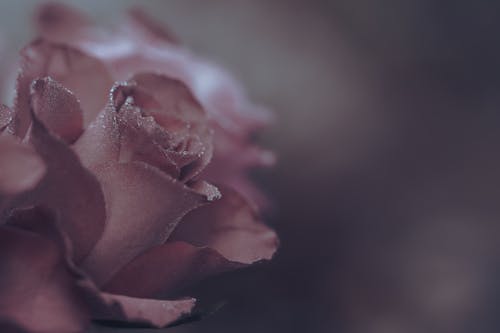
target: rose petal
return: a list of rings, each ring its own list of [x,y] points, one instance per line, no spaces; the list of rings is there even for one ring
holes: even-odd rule
[[[55,134],[68,143],[72,143],[81,135],[83,126],[82,111],[79,103],[74,94],[49,77],[43,79],[39,79],[33,82],[32,87],[32,98],[31,96],[33,110],[37,116],[51,132]]]
[[[115,323],[129,323],[162,328],[171,324],[182,318],[190,313],[195,305],[196,299],[170,300],[163,300],[139,298],[100,292],[96,289],[94,285],[88,280],[80,285],[86,290],[85,299],[91,310],[93,320]]]
[[[163,141],[167,147],[171,140],[171,136],[167,133],[156,123],[152,117],[144,117],[141,109],[130,104],[127,104],[121,107],[118,119],[120,138],[120,154],[119,158],[121,162],[140,161],[149,164],[158,168],[167,174],[174,178],[180,177],[182,164],[178,161],[174,161],[171,156],[161,144]]]
[[[85,271],[89,273],[98,285],[105,283],[115,272],[132,259],[144,251],[156,245],[162,244],[166,240],[181,218],[188,212],[206,202],[206,198],[190,189],[181,183],[169,177],[158,169],[141,162],[124,163],[112,163],[97,169],[93,169],[104,189],[108,219],[102,237],[83,264]]]
[[[142,117],[140,109],[131,105],[128,94],[129,85],[118,85],[112,91],[110,104],[89,127],[74,146],[84,165],[94,172],[103,186],[106,198],[108,219],[105,232],[93,252],[85,262],[84,267],[99,284],[106,282],[116,271],[137,255],[153,246],[163,243],[182,216],[207,201],[215,199],[214,190],[197,192],[174,180],[162,171],[168,172],[168,155],[161,164],[161,156],[157,143],[167,139],[163,138],[164,131],[157,125],[151,117]],[[133,98],[143,105],[150,100],[145,96],[134,94]]]
[[[90,323],[85,307],[81,302],[81,295],[75,284],[75,276],[67,267],[58,247],[50,241],[32,233],[9,227],[0,226],[0,296],[0,331],[5,332],[28,332],[33,333],[80,332]]]
[[[166,297],[183,288],[201,280],[220,273],[242,267],[242,263],[231,262],[212,249],[196,247],[184,242],[174,241],[153,248],[133,260],[123,268],[102,288],[112,293],[123,294],[136,297]]]
[[[186,86],[178,81],[164,76],[153,74],[139,74],[131,81],[115,85],[111,91],[108,106],[91,125],[74,146],[87,165],[102,164],[112,160],[121,162],[140,161],[157,167],[171,176],[186,181],[200,173],[210,161],[212,154],[212,130],[207,126],[205,112],[192,96]]]
[[[169,238],[168,242],[183,241],[201,247],[208,247],[214,249],[230,261],[239,262],[245,264],[250,264],[260,260],[270,260],[277,249],[278,243],[276,233],[262,223],[256,213],[243,197],[233,190],[223,187],[221,199],[192,211],[182,220]]]
[[[183,146],[182,154],[171,153],[168,155],[180,165],[182,180],[188,180],[199,174],[209,163],[212,157],[213,150],[212,141],[212,131],[208,126],[205,112],[200,104],[193,96],[186,85],[180,81],[162,75],[147,73],[141,73],[133,76],[132,80],[137,84],[138,89],[150,93],[160,106],[159,110],[145,108],[145,111],[154,118],[156,122],[179,140],[186,142]],[[181,161],[187,155],[191,155],[195,157],[190,163],[183,165]]]
[[[16,140],[14,137],[4,136],[0,138],[0,192],[12,195],[34,188],[42,178],[46,171],[46,166],[42,159],[37,154],[33,148]]]
[[[21,52],[22,59],[21,64],[21,71],[17,80],[17,95],[15,101],[16,122],[15,127],[16,134],[22,137],[26,133],[31,119],[29,115],[30,105],[30,90],[33,79],[49,76],[59,82],[74,93],[80,102],[83,113],[83,119],[85,126],[91,122],[107,103],[107,93],[113,82],[104,66],[96,59],[66,45],[52,43],[42,39],[38,39],[26,46]]]
[[[135,161],[143,162],[156,167],[174,178],[178,178],[181,172],[177,163],[172,159],[163,146],[169,146],[171,137],[167,132],[158,125],[152,117],[144,115],[141,109],[128,102],[118,101],[113,97],[108,106],[89,127],[74,145],[75,150],[85,165],[91,169],[96,169],[103,165],[111,163],[125,163]],[[125,86],[117,85],[112,91],[112,96],[120,95]],[[128,99],[124,95],[123,100]]]
[[[126,293],[131,296],[142,297],[161,297],[170,295],[182,288],[208,277],[227,271],[246,266],[257,261],[271,259],[278,245],[278,241],[274,232],[260,222],[254,211],[243,198],[232,190],[224,189],[222,199],[191,211],[179,224],[165,244],[155,247],[136,258],[118,272],[102,289],[116,293]],[[141,284],[136,283],[143,280]]]
[[[72,263],[70,254],[71,250],[71,244],[65,234],[57,227],[55,215],[49,210],[39,207],[28,208],[30,209],[16,210],[9,218],[7,222],[9,226],[13,226],[38,235],[42,235],[45,240],[52,239],[51,245],[59,249],[60,257],[66,254],[67,268],[71,271],[74,285],[78,288],[79,303],[81,301],[94,320],[109,321],[163,327],[189,313],[194,305],[195,299],[169,301],[165,300],[140,299],[106,293],[102,293],[87,276],[87,275]]]
[[[15,198],[10,204],[12,208],[16,208],[37,205],[43,205],[53,210],[59,214],[61,223],[60,227],[69,237],[73,243],[75,260],[80,261],[93,247],[102,233],[106,217],[105,213],[104,198],[100,185],[94,176],[82,166],[77,156],[68,146],[50,134],[37,119],[33,117],[33,122],[29,136],[29,142],[47,166],[47,172],[42,180],[36,188]]]

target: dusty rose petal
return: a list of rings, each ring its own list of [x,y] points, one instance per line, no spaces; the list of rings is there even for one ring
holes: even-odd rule
[[[162,146],[161,142],[169,142],[170,136],[156,123],[152,117],[144,115],[141,109],[129,103],[115,101],[113,96],[121,93],[123,86],[117,85],[112,91],[112,99],[108,105],[88,128],[74,145],[75,150],[84,164],[92,170],[111,163],[125,163],[135,161],[145,162],[158,168],[176,179],[180,174],[180,169],[170,157]]]
[[[278,246],[278,240],[276,234],[261,222],[256,213],[243,197],[232,189],[221,187],[222,198],[216,201],[192,211],[184,218],[169,238],[168,242],[183,241],[196,246],[212,248],[231,261],[247,264],[266,259],[271,259]]]
[[[67,266],[73,279],[73,286],[77,288],[79,300],[90,314],[93,320],[97,320],[147,325],[157,327],[163,327],[179,319],[190,312],[195,303],[195,299],[175,300],[159,300],[135,298],[101,292],[89,278],[77,267],[71,261],[70,256],[66,256]],[[60,258],[71,251],[71,244],[62,231],[58,229],[55,223],[56,217],[50,210],[40,207],[33,207],[28,209],[16,210],[7,220],[8,225],[43,236],[47,243],[50,238],[52,248],[58,248]]]
[[[161,75],[151,74],[138,74],[131,81],[114,85],[110,95],[110,100],[107,107],[89,127],[76,144],[75,148],[87,165],[103,164],[111,160],[123,162],[140,161],[153,165],[173,177],[186,181],[194,177],[202,171],[212,158],[212,132],[207,123],[205,112],[191,94],[185,85],[178,81]]]
[[[211,159],[213,151],[212,140],[213,131],[209,128],[205,112],[202,107],[192,94],[187,86],[180,81],[162,75],[147,73],[133,75],[132,79],[142,91],[147,92],[156,100],[160,108],[154,109],[145,108],[145,112],[154,118],[157,123],[174,137],[179,143],[173,148],[180,151],[169,152],[169,157],[179,165],[181,172],[181,179],[186,180],[191,179],[197,175],[207,166]],[[181,162],[187,156],[192,156],[187,164]]]
[[[135,81],[121,85],[117,85],[113,90],[113,111],[116,115],[120,136],[120,161],[124,162],[131,161],[142,161],[159,168],[174,178],[179,178],[183,169],[199,157],[187,151],[185,142],[187,134],[183,127],[171,129],[172,126],[178,126],[179,121],[172,119],[163,124],[155,112],[163,108],[159,101],[149,94],[147,90],[139,88]],[[179,146],[181,151],[176,151]],[[153,112],[149,112],[152,108]]]
[[[178,161],[174,161],[170,155],[162,145],[161,142],[166,142],[167,147],[171,139],[167,133],[157,125],[153,118],[142,115],[142,110],[129,104],[122,107],[120,111],[120,117],[118,118],[120,137],[120,148],[119,161],[123,163],[135,161],[143,162],[156,167],[170,176],[175,179],[180,178],[182,165]]]
[[[89,127],[75,145],[75,149],[85,166],[94,172],[102,184],[106,199],[108,218],[104,234],[92,253],[85,261],[84,267],[99,284],[106,282],[116,271],[137,255],[153,246],[161,244],[165,241],[179,220],[189,211],[207,201],[215,199],[214,190],[202,189],[198,192],[169,177],[179,174],[172,171],[168,152],[170,136],[151,116],[143,115],[143,109],[134,104],[147,108],[163,106],[146,91],[136,90],[137,86],[133,84],[116,85],[111,94],[111,99],[108,106]],[[171,112],[178,112],[174,107]]]
[[[166,240],[181,218],[188,212],[206,202],[205,196],[198,194],[181,183],[169,177],[156,168],[141,162],[113,163],[93,170],[102,184],[106,200],[106,206],[108,218],[103,235],[83,264],[83,268],[91,275],[98,285],[105,283],[115,272],[132,259],[144,251],[156,245],[162,244]]]
[[[51,135],[37,119],[33,117],[33,122],[29,136],[29,142],[48,167],[44,177],[36,188],[17,197],[11,204],[11,208],[16,208],[35,205],[46,206],[59,214],[60,218],[60,227],[69,237],[73,243],[75,260],[79,261],[89,252],[96,243],[103,230],[106,217],[105,213],[104,198],[100,185],[94,176],[82,166],[78,158],[72,150],[64,143]]]
[[[13,195],[25,191],[30,190],[35,187],[45,174],[46,170],[45,164],[32,147],[26,144],[21,143],[13,137],[5,136],[0,137],[0,149],[1,153],[0,162],[0,192]]]
[[[133,260],[119,271],[115,275],[103,288],[108,291],[118,293],[126,293],[132,296],[143,297],[155,297],[168,295],[181,288],[213,275],[248,265],[257,261],[271,259],[278,245],[277,237],[274,232],[260,222],[254,211],[243,198],[232,190],[224,189],[221,199],[194,210],[187,214],[174,231],[165,244],[153,248]],[[136,284],[137,280],[144,281],[140,284]]]
[[[0,300],[0,331],[6,332],[55,333],[63,333],[82,332],[89,323],[89,318],[85,308],[81,301],[81,295],[75,284],[75,276],[67,267],[58,247],[50,241],[33,233],[9,227],[1,226],[0,231]]]
[[[116,323],[120,322],[125,323],[137,324],[159,328],[165,327],[177,321],[190,313],[195,305],[196,299],[170,300],[160,300],[154,299],[138,298],[102,292],[98,291],[90,281],[85,282],[80,285],[86,290],[85,299],[91,310],[92,316],[94,320]]]
[[[32,87],[32,94],[31,98],[33,110],[37,116],[51,132],[55,134],[68,143],[72,143],[81,135],[83,123],[82,112],[80,105],[73,93],[49,77],[43,79],[39,79],[33,82]]]
[[[16,120],[14,125],[16,133],[22,137],[26,133],[31,119],[29,115],[31,86],[33,80],[48,76],[54,79],[75,94],[80,102],[83,113],[84,126],[90,123],[105,105],[109,89],[113,82],[104,66],[98,60],[64,44],[52,43],[42,39],[38,39],[26,46],[21,52],[22,59],[21,64],[21,70],[17,80],[17,92],[15,103]]]
[[[76,152],[82,162],[87,168],[92,169],[110,163],[119,161],[120,151],[120,134],[116,114],[111,110],[109,106],[103,110],[84,132],[73,146],[74,151]]]
[[[240,263],[229,261],[214,250],[206,247],[197,247],[181,241],[167,243],[153,248],[133,260],[116,274],[102,289],[113,293],[124,294],[136,297],[166,297],[183,288],[208,277],[244,266]]]

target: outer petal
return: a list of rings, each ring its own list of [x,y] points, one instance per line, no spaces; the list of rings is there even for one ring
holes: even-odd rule
[[[208,277],[244,266],[240,263],[229,261],[214,250],[206,247],[197,247],[181,241],[174,241],[158,246],[151,249],[135,259],[118,272],[102,289],[113,293],[124,294],[136,297],[166,297],[173,294],[183,288]],[[138,285],[137,281],[142,281]]]
[[[193,211],[185,217],[169,238],[169,242],[176,241],[184,241],[197,246],[212,248],[229,260],[246,264],[250,264],[263,259],[271,259],[278,246],[278,239],[274,232],[262,223],[254,210],[240,194],[228,188],[221,188],[222,199]]]
[[[5,332],[59,333],[81,332],[88,324],[89,318],[84,306],[81,301],[80,294],[75,283],[75,276],[68,268],[56,245],[50,241],[35,234],[18,229],[2,226],[0,230],[0,295],[0,331]]]
[[[44,162],[31,146],[21,143],[13,137],[5,136],[0,138],[0,193],[14,195],[34,188],[43,177],[46,171],[46,167]]]
[[[69,237],[73,243],[75,260],[79,261],[90,251],[97,241],[103,230],[106,217],[105,213],[104,198],[100,185],[93,175],[82,166],[78,158],[68,146],[49,134],[42,124],[34,117],[29,138],[29,142],[47,166],[47,172],[45,176],[36,188],[15,198],[9,205],[13,208],[20,208],[35,205],[45,206],[59,213],[61,223],[60,227]]]
[[[114,324],[121,323],[126,323],[144,326],[150,326],[158,328],[165,327],[181,319],[190,313],[195,305],[195,299],[173,300],[164,300],[137,298],[100,292],[95,287],[88,279],[80,285],[86,290],[85,299],[91,309],[92,319]]]
[[[30,105],[30,90],[33,79],[50,76],[72,91],[80,101],[83,112],[83,118],[85,126],[91,122],[104,106],[107,100],[107,93],[112,85],[112,80],[103,64],[96,59],[81,52],[69,46],[49,42],[45,40],[39,39],[26,46],[21,52],[22,59],[21,64],[21,71],[17,80],[17,93],[15,101],[15,108],[16,116],[14,127],[16,134],[23,137],[29,127],[31,119],[29,115]]]
[[[206,202],[206,197],[193,191],[181,183],[169,177],[156,168],[140,162],[133,162],[125,164],[113,163],[93,170],[103,186],[105,196],[108,219],[103,235],[89,256],[83,264],[84,269],[88,272],[99,285],[105,282],[120,268],[142,252],[165,241],[176,226],[179,220],[188,212]]]
[[[81,134],[83,130],[83,124],[82,111],[76,98],[71,92],[49,77],[43,79],[39,79],[33,82],[32,87],[32,98],[31,96],[33,110],[37,116],[51,132],[55,134],[68,143],[73,143]]]
[[[124,293],[139,297],[154,297],[170,295],[181,288],[213,275],[245,266],[260,260],[270,259],[276,250],[278,243],[275,233],[260,222],[252,209],[243,198],[233,191],[226,189],[223,193],[222,199],[199,208],[188,214],[182,221],[165,244],[152,249],[133,260],[121,270],[103,288],[111,292]],[[137,280],[145,281],[138,285]]]
[[[52,249],[57,248],[59,252],[57,258],[66,260],[66,270],[72,278],[71,286],[77,294],[76,305],[85,307],[81,314],[88,314],[95,320],[117,323],[158,327],[166,326],[190,313],[195,303],[195,299],[173,300],[164,300],[142,299],[106,293],[101,292],[95,285],[71,260],[71,242],[57,226],[55,222],[57,218],[51,211],[41,207],[31,208],[14,211],[7,221],[8,225],[27,232],[42,236],[45,242],[50,244]],[[60,333],[67,333],[65,330]]]

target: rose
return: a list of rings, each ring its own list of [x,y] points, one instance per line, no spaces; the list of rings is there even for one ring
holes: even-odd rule
[[[184,82],[204,108],[211,127],[215,129],[214,140],[216,144],[212,163],[205,169],[204,179],[233,186],[252,201],[260,205],[265,204],[265,199],[258,189],[245,177],[244,169],[272,164],[274,160],[273,155],[252,144],[249,139],[250,134],[270,121],[270,113],[264,108],[249,102],[238,83],[223,69],[203,59],[198,58],[177,42],[177,39],[138,9],[131,10],[125,23],[113,30],[105,30],[90,24],[88,19],[71,9],[57,4],[40,8],[37,15],[36,26],[46,42],[64,46],[64,53],[73,55],[72,60],[77,63],[64,78],[52,72],[80,97],[84,111],[84,119],[87,123],[93,120],[96,114],[107,102],[107,87],[114,81],[126,81],[135,74],[141,72],[160,73]],[[72,80],[76,76],[79,80]]]
[[[0,326],[3,331],[50,332],[80,332],[91,320],[131,322],[159,327],[174,323],[193,312],[194,299],[165,300],[186,286],[211,275],[271,258],[277,247],[277,235],[260,221],[257,212],[263,198],[244,175],[247,168],[272,163],[272,155],[251,144],[249,138],[252,132],[267,121],[266,113],[248,102],[234,80],[220,69],[191,55],[166,32],[139,11],[132,11],[127,22],[111,33],[94,26],[80,14],[65,6],[50,4],[41,7],[36,20],[41,37],[23,49],[14,107],[0,106],[0,296]]]

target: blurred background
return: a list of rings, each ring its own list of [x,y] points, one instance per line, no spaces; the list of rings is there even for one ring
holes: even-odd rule
[[[255,178],[271,195],[276,206],[267,219],[281,237],[281,249],[273,262],[211,279],[189,292],[209,302],[227,302],[221,310],[203,321],[165,330],[172,333],[221,332],[263,333],[296,332],[333,333],[500,332],[500,83],[500,3],[493,1],[369,0],[222,0],[104,1],[68,1],[101,21],[119,18],[125,7],[136,4],[170,27],[191,49],[229,68],[246,86],[251,98],[276,110],[276,123],[258,138],[264,145],[276,151],[280,159],[276,169],[256,171]],[[37,1],[0,2],[0,27],[4,60],[14,56],[18,49],[32,37],[29,18]],[[96,328],[92,332],[122,332],[121,330]]]

